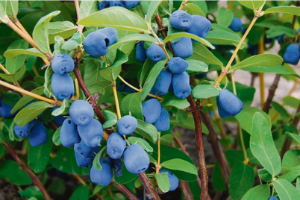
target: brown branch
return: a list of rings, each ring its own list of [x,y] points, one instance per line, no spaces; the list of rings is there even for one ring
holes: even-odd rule
[[[283,158],[284,154],[288,151],[292,142],[293,141],[289,140],[286,136],[286,139],[281,152],[281,158]],[[295,127],[297,127],[299,123],[300,119],[298,116],[295,116],[295,117],[292,123]],[[299,104],[297,109],[296,112],[296,113],[300,112],[300,104]]]
[[[158,200],[160,200],[160,198],[158,194],[152,185],[147,176],[145,172],[138,174],[138,176],[142,182],[144,186],[146,189],[148,196],[149,199]]]
[[[119,184],[115,182],[114,181],[115,186],[120,190],[131,200],[138,200],[138,199],[128,188],[123,185]]]
[[[103,124],[106,120],[105,116],[104,116],[99,107],[97,104],[97,103],[91,95],[82,78],[79,68],[79,63],[80,59],[76,58],[75,59],[75,66],[74,71],[73,71],[79,83],[79,85],[85,95],[88,100],[89,98],[89,100],[93,107],[95,112],[98,117],[100,122]]]
[[[277,88],[278,86],[279,81],[281,76],[280,74],[276,74],[275,78],[274,79],[273,83],[270,87],[269,89],[269,93],[266,101],[263,107],[263,111],[268,114],[269,112],[270,107],[271,109],[271,104]],[[282,64],[283,66],[283,63]]]
[[[11,146],[6,141],[2,143],[2,144],[11,155],[14,159],[24,171],[28,174],[32,181],[34,185],[35,185],[38,187],[45,199],[46,200],[51,200],[51,198],[44,186],[38,178],[28,166],[17,154]]]
[[[225,182],[225,187],[226,185],[227,189],[229,188],[229,184],[228,182],[230,171],[228,163],[223,151],[219,143],[218,139],[217,134],[213,125],[210,116],[206,113],[202,113],[204,112],[200,111],[201,118],[203,119],[203,123],[205,124],[209,131],[209,135],[208,135],[212,146],[213,152],[220,167],[221,173],[223,178]]]
[[[199,165],[200,174],[201,186],[202,186],[201,191],[201,199],[204,200],[209,200],[211,199],[208,193],[208,178],[207,174],[205,158],[202,139],[202,134],[201,119],[199,113],[199,112],[195,111],[200,108],[196,105],[196,104],[191,95],[187,98],[191,108],[194,112],[192,112],[194,120],[195,126],[196,139],[197,151],[198,149]]]
[[[192,200],[194,199],[189,186],[187,182],[182,180],[180,180],[180,184],[182,191],[184,195],[184,199],[187,200]]]
[[[158,27],[164,39],[165,38],[167,37],[167,33],[165,28],[162,24],[162,20],[159,13],[157,11],[156,17],[155,15],[156,22],[157,20]],[[173,48],[172,47],[170,42],[167,42],[166,44],[168,49],[170,50],[173,55],[175,55],[174,52]]]

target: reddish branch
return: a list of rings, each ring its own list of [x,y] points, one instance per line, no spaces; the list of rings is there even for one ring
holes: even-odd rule
[[[32,181],[34,185],[36,185],[38,187],[45,199],[46,200],[51,200],[51,198],[47,192],[47,191],[44,186],[41,182],[28,166],[17,154],[11,146],[6,141],[2,143],[2,144],[11,155],[14,159],[24,171],[28,174]]]
[[[191,95],[187,98],[191,108],[194,120],[195,126],[196,138],[196,142],[199,160],[199,167],[200,173],[201,187],[202,185],[201,192],[201,199],[204,200],[209,200],[211,199],[208,193],[208,178],[207,174],[205,158],[202,139],[202,134],[201,119],[198,111],[196,110],[200,108],[196,105],[196,104]]]
[[[156,200],[160,200],[160,198],[158,194],[152,185],[147,176],[145,172],[138,174],[138,176],[142,182],[145,188],[148,195],[148,198],[151,199]]]
[[[273,83],[269,89],[269,93],[266,101],[263,108],[263,111],[268,114],[269,112],[270,107],[271,109],[271,104],[277,88],[278,86],[279,81],[281,76],[280,74],[276,74],[275,78],[274,79]],[[284,64],[283,62],[282,65]]]
[[[184,195],[184,199],[187,200],[192,200],[194,199],[190,189],[188,183],[185,181],[180,180],[180,184],[182,191]]]
[[[162,24],[162,20],[158,12],[155,17],[156,20],[158,25],[159,31],[162,35],[164,39],[165,38],[167,37],[166,26],[165,28]],[[170,42],[167,42],[166,44],[168,49],[170,50],[173,55],[174,55],[174,51],[172,47]]]
[[[225,182],[225,187],[226,185],[227,189],[229,188],[229,184],[228,182],[230,171],[228,163],[220,144],[218,140],[217,134],[213,125],[210,116],[206,113],[202,113],[204,112],[200,111],[201,118],[203,119],[203,123],[205,124],[209,131],[209,136],[208,134],[211,143],[214,154],[218,163],[219,164],[222,176]]]
[[[286,137],[286,139],[281,152],[281,157],[282,159],[284,155],[290,148],[290,146],[292,141],[290,140]],[[295,117],[292,123],[295,127],[297,127],[299,123],[300,119],[298,116],[295,116]],[[296,112],[297,113],[299,113],[300,111],[300,104],[299,104],[297,109]]]
[[[199,160],[200,176],[202,189],[201,187],[201,199],[204,200],[209,200],[211,199],[208,193],[208,179],[206,167],[204,152],[202,140],[202,135],[201,120],[200,116],[198,112],[193,112],[193,115],[195,124],[196,140],[197,149],[198,151]],[[168,35],[167,34],[163,27],[161,18],[159,14],[157,14],[155,18],[157,22],[158,26],[162,31],[161,31],[164,38]],[[192,110],[196,111],[194,110],[198,109],[194,100],[191,95],[186,99],[189,101]],[[170,51],[174,52],[170,44],[169,46],[167,46]]]
[[[88,98],[90,102],[93,106],[95,112],[98,117],[100,122],[103,124],[106,120],[105,116],[104,116],[99,107],[97,104],[97,103],[91,95],[82,78],[79,68],[79,59],[75,59],[75,66],[74,71],[73,71],[78,81],[80,87],[84,93],[86,97],[87,98]]]
[[[138,198],[132,193],[131,192],[131,191],[127,189],[129,188],[127,188],[123,185],[118,184],[115,182],[114,182],[116,187],[121,191],[131,200],[138,200]]]

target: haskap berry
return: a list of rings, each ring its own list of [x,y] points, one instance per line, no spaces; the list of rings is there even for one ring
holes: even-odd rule
[[[111,181],[113,177],[113,171],[111,167],[111,162],[109,158],[100,158],[100,163],[102,167],[102,169],[101,170],[97,170],[93,165],[90,171],[90,177],[92,182],[96,184],[102,185],[103,186],[107,186]]]
[[[195,35],[202,38],[205,38],[211,29],[212,25],[210,21],[206,18],[202,16],[198,15],[192,15],[192,22],[189,28],[189,29],[186,30],[187,32]]]
[[[89,124],[82,126],[77,126],[77,129],[80,137],[83,142],[89,147],[94,147],[99,146],[103,136],[103,131],[101,123],[97,120],[96,119],[92,119],[92,120]]]
[[[73,102],[69,109],[69,113],[74,123],[79,126],[83,126],[89,124],[92,120],[94,115],[94,111],[92,106],[86,101],[82,100],[77,100]]]
[[[5,118],[9,118],[14,116],[16,114],[12,114],[11,111],[13,107],[14,106],[11,106],[7,104],[0,98],[0,116],[1,116]]]
[[[235,16],[232,20],[230,25],[229,26],[230,29],[235,32],[238,32],[242,31],[242,23],[241,19],[240,19],[236,17]]]
[[[98,153],[100,149],[99,146],[95,147],[88,147],[83,141],[79,141],[81,142],[74,144],[74,151],[79,154],[83,156],[83,157],[87,157],[94,158],[97,153]]]
[[[271,198],[270,196],[268,200],[278,200],[278,198],[274,196],[271,196]]]
[[[150,159],[148,155],[145,151],[141,146],[137,144],[134,144],[127,147],[124,152],[123,155],[124,164],[126,168],[130,173],[137,174],[144,172],[148,169],[150,163]]]
[[[164,108],[162,106],[161,111],[159,118],[155,121],[153,125],[156,127],[158,132],[165,131],[167,131],[170,127],[170,117],[168,111]]]
[[[148,123],[153,123],[159,118],[161,111],[161,106],[160,102],[156,99],[150,99],[142,104],[142,110],[144,118],[144,121]]]
[[[175,57],[171,58],[168,62],[168,67],[171,72],[176,73],[181,73],[187,70],[189,65],[188,61],[185,60],[179,57]]]
[[[164,95],[168,93],[168,90],[171,84],[172,78],[172,73],[167,69],[163,69],[157,77],[153,86],[150,92],[150,93],[155,95],[160,96]]]
[[[130,0],[121,0],[125,8],[130,9],[131,9],[138,6],[140,4],[141,0],[134,0],[136,1]]]
[[[300,54],[299,47],[297,44],[290,44],[286,49],[283,57],[284,61],[288,63],[296,65],[298,62],[300,58]]]
[[[110,46],[116,43],[117,41],[118,36],[117,32],[114,28],[108,27],[103,28],[96,31],[99,32],[100,32],[106,35],[108,39],[109,43],[108,41],[108,46]]]
[[[226,89],[222,89],[224,90],[221,90],[218,97],[217,98],[217,104],[220,117],[225,118],[230,116],[234,116],[240,113],[240,112],[243,108],[243,102],[234,94],[228,90]]]
[[[191,38],[186,37],[182,37],[180,40],[174,43],[172,43],[172,46],[176,57],[187,58],[191,56],[192,56],[193,52],[193,47]]]
[[[23,126],[15,125],[14,129],[14,133],[19,137],[21,138],[25,138],[28,137],[29,134],[32,128],[36,122],[36,120],[34,120],[28,123]]]
[[[63,146],[68,147],[73,147],[75,143],[79,143],[81,139],[80,138],[78,133],[76,124],[71,120],[73,119],[65,119],[62,126],[61,125],[60,135],[60,139]]]
[[[186,11],[180,10],[175,10],[171,15],[169,21],[170,19],[170,25],[175,28],[182,30],[185,30],[189,28],[192,24],[192,16],[188,13]]]
[[[187,72],[184,72],[180,74],[174,74],[173,76],[172,83],[174,95],[178,98],[182,99],[186,98],[191,94],[190,79],[190,78]]]
[[[118,158],[122,157],[124,149],[126,148],[126,142],[124,138],[118,133],[113,133],[108,137],[107,142],[107,154],[111,157],[109,158],[116,159],[120,159]]]
[[[69,55],[65,54],[59,54],[55,55],[51,63],[52,70],[56,73],[62,75],[65,73],[69,73],[73,71],[74,67],[74,62],[72,58]]]
[[[72,79],[70,75],[68,74],[58,75],[60,74],[54,73],[51,78],[51,89],[56,98],[62,100],[66,99],[70,99],[73,96],[74,92],[74,84]]]
[[[32,146],[37,146],[42,145],[46,143],[48,139],[48,135],[46,127],[44,126],[42,122],[38,121],[37,121],[31,130],[28,136],[29,142]]]
[[[144,47],[144,43],[145,42],[141,41],[137,43],[136,48],[136,58],[139,62],[143,62],[142,63],[146,61],[147,57],[146,50]]]
[[[135,117],[128,115],[126,115],[119,119],[117,123],[118,133],[122,135],[129,135],[131,134],[136,130],[138,123]]]
[[[177,175],[174,175],[171,171],[167,170],[160,170],[160,173],[166,173],[168,177],[170,183],[170,187],[169,191],[173,191],[177,189],[179,185],[179,179],[175,176]]]
[[[158,44],[154,43],[152,43],[150,47],[146,49],[146,54],[149,59],[153,62],[158,62],[164,59],[166,55],[164,51]],[[160,40],[162,41],[161,38]]]
[[[84,40],[83,45],[85,52],[89,54],[94,57],[99,57],[103,56],[108,52],[108,48],[110,43],[110,41],[106,34],[103,33],[98,31],[94,31],[94,32],[89,33]]]
[[[76,162],[78,166],[84,168],[88,168],[92,167],[93,160],[92,159],[92,158],[87,157],[83,157],[83,156],[75,152],[75,156]]]

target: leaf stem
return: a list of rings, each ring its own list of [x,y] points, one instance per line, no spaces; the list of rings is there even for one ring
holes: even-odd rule
[[[260,92],[261,104],[261,108],[265,107],[264,106],[265,100],[265,90],[264,77],[264,73],[259,73],[260,87]],[[264,33],[261,37],[261,38],[258,44],[258,54],[263,54],[264,52]]]
[[[119,74],[118,77],[118,78],[128,86],[138,92],[141,92],[142,90],[137,88],[133,86],[122,78]],[[164,99],[162,98],[152,94],[148,93],[148,97],[149,96],[153,97],[161,101]]]
[[[183,0],[181,5],[178,10],[182,10],[185,6],[187,4],[188,0]]]
[[[47,98],[30,92],[21,88],[19,88],[16,86],[12,85],[0,80],[0,85],[2,85],[6,87],[16,91],[35,98],[46,102],[52,104],[59,106],[63,105],[61,101],[57,101],[50,99]]]
[[[21,159],[10,145],[10,144],[5,141],[2,144],[11,155],[14,159],[19,165],[29,176],[34,184],[35,185],[38,187],[42,194],[45,199],[46,200],[51,200],[51,198],[44,186],[38,178],[32,171],[25,162]]]
[[[74,0],[75,7],[76,9],[77,17],[77,21],[81,20],[80,19],[80,12],[79,1],[78,0]],[[77,28],[77,29],[81,34],[83,30],[83,26],[82,25],[78,25]]]
[[[114,98],[116,107],[117,115],[117,116],[119,120],[122,116],[121,115],[120,109],[119,102],[118,98],[117,93],[115,82],[116,81],[111,81],[111,83],[113,91]]]
[[[222,72],[216,81],[214,85],[214,87],[217,87],[220,82],[226,75],[229,70],[229,69],[241,46],[245,40],[248,34],[254,25],[257,20],[261,15],[261,11],[263,7],[262,5],[256,12],[255,15],[247,29],[240,41],[231,57],[226,66],[225,69],[222,70]],[[201,107],[202,106],[206,103],[207,99],[206,99],[201,103]]]
[[[80,92],[79,85],[77,77],[74,81],[75,85],[76,93],[76,98],[79,99],[80,97]]]
[[[158,174],[160,170],[161,167],[160,164],[161,148],[160,150],[160,138],[161,134],[162,133],[158,132],[157,144],[158,152],[157,160],[156,169],[156,174]]]
[[[7,23],[6,24],[11,28],[24,39],[35,48],[45,55],[48,59],[52,59],[51,58],[50,54],[42,52],[39,48],[35,42],[28,33],[26,30],[26,33],[24,32],[20,29],[6,16]],[[45,63],[45,64],[49,65],[51,63],[48,60],[44,59],[43,59]],[[24,27],[23,29],[25,30]],[[19,24],[21,24],[20,22]]]

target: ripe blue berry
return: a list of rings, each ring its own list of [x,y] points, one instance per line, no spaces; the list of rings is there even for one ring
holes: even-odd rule
[[[82,155],[83,157],[87,157],[94,158],[97,153],[98,153],[100,149],[99,146],[95,147],[88,147],[83,141],[79,141],[81,142],[74,144],[74,151],[78,154]]]
[[[164,108],[162,107],[160,115],[158,119],[154,122],[154,126],[156,127],[158,132],[165,131],[167,131],[170,127],[170,117],[168,111]]]
[[[77,129],[81,139],[88,147],[94,147],[99,146],[103,136],[103,131],[101,123],[97,120],[93,119],[92,120],[89,124],[82,126],[78,126]]]
[[[94,31],[94,32],[89,33],[84,40],[83,45],[84,49],[86,52],[87,53],[94,57],[99,57],[103,56],[108,52],[108,48],[110,43],[110,41],[106,34],[103,33],[98,31]]]
[[[172,78],[172,73],[168,70],[163,69],[158,76],[155,81],[155,83],[152,88],[150,93],[155,95],[160,96],[164,95],[168,93],[168,90],[171,84]]]
[[[73,81],[70,75],[68,74],[58,75],[60,74],[54,73],[51,78],[51,87],[52,91],[56,98],[62,100],[66,99],[70,99],[73,96],[74,92],[74,86]]]
[[[235,32],[240,32],[242,29],[242,23],[241,19],[240,19],[236,17],[235,16],[232,20],[231,24],[229,26],[230,29]]]
[[[173,173],[168,170],[160,170],[160,173],[167,173],[168,178],[170,183],[170,190],[168,191],[173,191],[177,189],[179,185],[179,180]]]
[[[129,135],[131,134],[136,130],[138,123],[135,117],[129,116],[131,115],[127,115],[125,116],[124,116],[120,119],[118,120],[117,125],[118,130],[119,134],[124,135]]]
[[[73,102],[71,106],[70,105],[69,113],[74,123],[79,126],[83,126],[88,124],[92,121],[94,114],[93,107],[87,102],[83,100],[77,100]]]
[[[150,99],[142,104],[142,110],[145,122],[149,123],[153,123],[159,118],[161,111],[161,106],[160,102],[156,99]]]
[[[300,58],[300,54],[299,47],[297,44],[290,44],[286,49],[283,57],[285,62],[296,65],[298,62]]]
[[[174,50],[175,56],[183,58],[183,59],[186,58],[190,57],[193,53],[193,47],[191,38],[186,37],[182,37],[180,40],[174,43],[172,43],[172,46]]]
[[[46,143],[48,139],[48,135],[46,127],[44,126],[42,122],[37,121],[31,130],[28,137],[29,139],[30,144],[33,146],[37,146],[42,145]]]
[[[234,94],[228,90],[226,89],[222,89],[224,90],[221,90],[218,97],[217,98],[217,104],[220,117],[225,118],[230,116],[234,116],[238,114],[243,108],[243,102]]]
[[[72,58],[69,55],[65,54],[59,54],[55,55],[51,63],[52,70],[56,73],[62,75],[65,73],[69,73],[73,71],[74,67],[74,62]]]
[[[185,11],[181,10],[177,10],[173,12],[170,18],[170,25],[175,28],[182,30],[186,30],[187,29],[191,26],[192,22],[192,16],[188,13]]]
[[[176,73],[181,73],[187,70],[189,65],[188,61],[185,60],[179,57],[174,57],[170,59],[168,63],[168,67],[171,72]]]
[[[100,158],[100,163],[102,167],[102,169],[100,170],[95,169],[94,166],[91,168],[90,173],[90,177],[92,182],[96,184],[102,185],[103,186],[107,186],[111,181],[113,177],[113,172],[111,166],[111,162],[109,158]]]
[[[142,62],[142,63],[145,62],[146,58],[147,59],[146,49],[144,47],[144,42],[142,41],[140,42],[138,42],[136,46],[136,57],[137,61]]]
[[[123,158],[126,169],[130,172],[134,174],[138,174],[144,172],[148,169],[150,163],[150,159],[148,155],[144,150],[142,147],[137,144],[133,144],[133,145],[128,146],[125,150],[123,154]]]
[[[28,137],[29,133],[30,133],[32,128],[34,125],[36,121],[34,120],[30,122],[23,126],[15,125],[14,129],[14,133],[19,137],[21,138],[25,138]]]
[[[191,26],[187,30],[187,32],[195,35],[202,38],[205,38],[209,32],[212,26],[211,22],[206,18],[202,16],[198,15],[192,15],[192,22]]]
[[[174,94],[177,98],[183,99],[188,97],[190,94],[191,93],[190,80],[189,76],[187,72],[184,72],[180,74],[174,74],[173,77],[172,82]]]
[[[10,113],[12,112],[11,111],[12,109],[14,107],[7,104],[1,99],[0,100],[0,116],[4,117],[5,118],[9,118],[13,116],[15,115]]]
[[[149,59],[153,62],[158,62],[164,59],[166,55],[163,49],[158,45],[156,43],[152,43],[150,47],[147,49],[146,50],[146,54]]]
[[[73,147],[75,143],[79,143],[81,139],[80,138],[78,133],[77,128],[72,119],[67,118],[69,119],[65,119],[62,125],[60,132],[60,139],[63,146],[68,147]]]
[[[126,142],[124,138],[118,133],[113,133],[108,137],[107,142],[107,154],[113,159],[120,159],[118,158],[122,157],[124,149],[126,148]]]
[[[78,166],[84,168],[88,168],[92,167],[93,160],[92,159],[88,157],[84,157],[81,155],[75,152],[75,156],[76,162]]]

